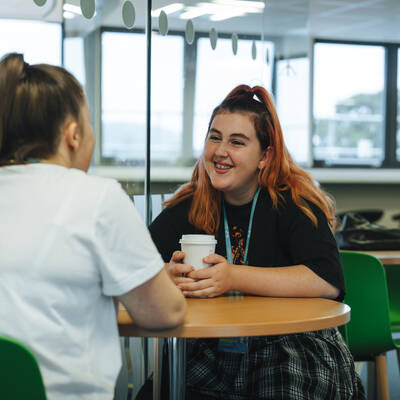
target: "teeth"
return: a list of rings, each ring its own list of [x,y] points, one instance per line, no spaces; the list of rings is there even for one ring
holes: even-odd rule
[[[222,169],[224,170],[232,168],[231,166],[219,164],[217,163],[215,163],[215,164],[218,169]]]

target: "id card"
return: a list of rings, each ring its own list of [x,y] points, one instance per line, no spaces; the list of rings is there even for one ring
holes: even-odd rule
[[[242,353],[247,353],[248,351],[248,338],[246,337],[229,337],[227,338],[220,338],[218,344],[218,350],[221,351],[229,352]]]

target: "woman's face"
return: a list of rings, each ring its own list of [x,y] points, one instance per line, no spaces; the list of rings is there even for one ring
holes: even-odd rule
[[[218,190],[222,191],[226,200],[232,204],[245,204],[251,200],[258,186],[257,178],[259,169],[264,168],[266,161],[266,150],[262,150],[258,139],[256,133],[253,121],[248,114],[223,112],[215,116],[212,122],[207,136],[203,155],[206,169],[211,181],[212,186]]]

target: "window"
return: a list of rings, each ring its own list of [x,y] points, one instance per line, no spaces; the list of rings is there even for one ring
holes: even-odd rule
[[[313,135],[312,139],[314,160],[317,165],[349,165],[380,166],[385,158],[384,149],[384,98],[385,48],[380,45],[373,45],[317,42],[314,47],[314,85],[313,108]]]
[[[309,116],[309,62],[307,57],[283,59],[277,62],[276,73],[276,106],[282,129],[285,143],[290,153],[296,162],[300,164],[307,164],[311,158],[309,142],[309,128],[308,124]]]
[[[0,41],[0,57],[10,52],[16,52],[24,54],[25,59],[29,64],[42,63],[61,65],[62,31],[61,24],[26,20],[0,19],[0,37],[4,39]]]
[[[135,165],[143,165],[145,160],[146,116],[146,41],[144,33],[110,32],[106,31],[102,34],[102,156],[114,163],[127,163]],[[174,161],[180,154],[182,136],[183,90],[183,37],[170,35],[166,37],[153,35],[152,42],[152,91],[151,95],[152,113],[152,152],[151,156],[152,161],[159,160]]]
[[[64,38],[64,67],[74,75],[82,85],[84,88],[86,80],[85,77],[84,54],[84,49],[83,38],[79,37],[73,37],[69,38]]]
[[[253,60],[251,51],[253,41],[240,38],[238,42],[238,50],[236,56],[232,53],[232,39],[224,38],[218,38],[216,49],[212,51],[209,38],[198,38],[195,93],[194,130],[194,138],[193,142],[194,154],[197,158],[202,151],[209,120],[213,110],[234,87],[240,84],[247,84],[251,86],[259,85],[264,86],[267,90],[271,87],[272,75],[272,69],[265,64],[265,53],[268,48],[271,61],[273,58],[273,46],[272,42],[256,42],[257,54],[256,60]]]

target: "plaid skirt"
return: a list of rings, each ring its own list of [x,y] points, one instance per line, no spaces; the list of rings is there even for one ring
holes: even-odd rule
[[[202,399],[247,400],[252,399],[291,400],[366,399],[360,378],[355,371],[352,355],[337,329],[334,328],[320,331],[286,335],[255,337],[249,338],[248,353],[218,351],[218,339],[187,339],[187,368],[186,373],[187,399]]]

